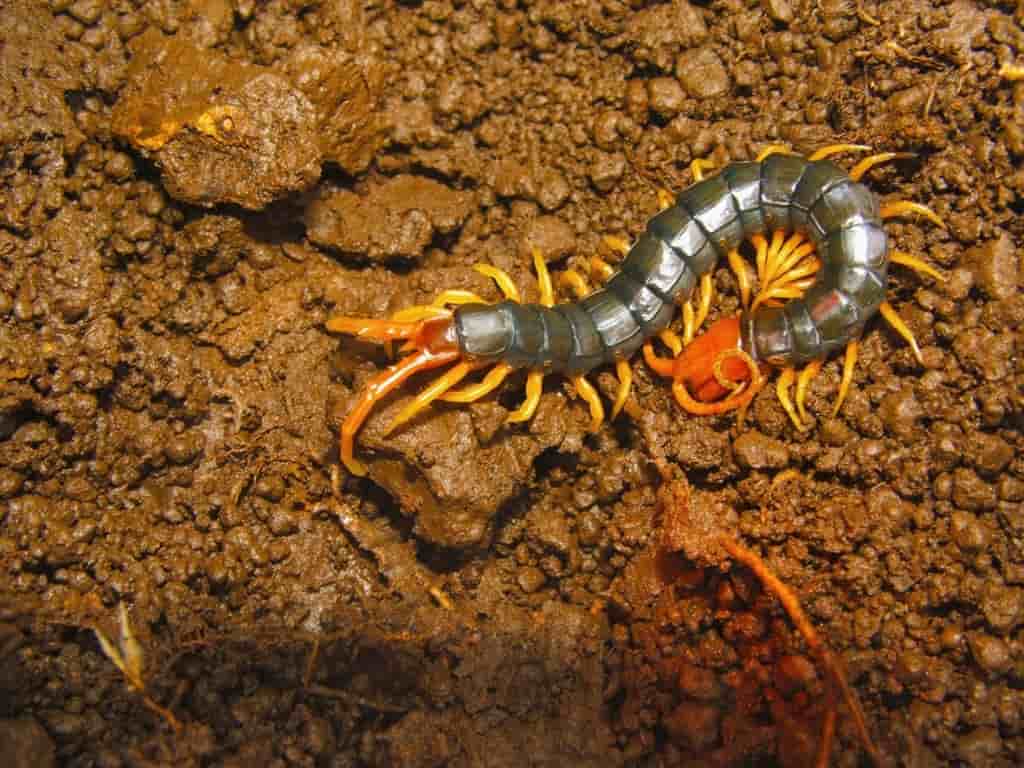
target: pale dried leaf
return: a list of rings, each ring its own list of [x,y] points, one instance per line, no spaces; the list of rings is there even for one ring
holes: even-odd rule
[[[142,648],[135,636],[127,610],[122,602],[120,608],[121,636],[121,646],[128,672],[125,672],[137,687],[143,688],[144,653]]]

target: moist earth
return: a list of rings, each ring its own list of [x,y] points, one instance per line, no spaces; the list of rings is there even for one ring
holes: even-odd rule
[[[711,542],[724,533],[751,547],[798,596],[818,631],[843,663],[886,765],[1014,766],[1024,762],[1024,389],[1022,261],[1024,194],[1024,6],[1007,2],[781,0],[328,2],[3,0],[0,46],[0,763],[7,766],[800,766],[812,764],[832,693],[823,670],[775,598]],[[554,273],[620,258],[604,237],[634,238],[658,208],[658,190],[687,187],[694,158],[719,166],[780,144],[803,154],[842,142],[900,154],[864,177],[883,201],[914,200],[937,211],[947,228],[913,217],[886,222],[894,246],[943,270],[944,282],[893,265],[888,298],[916,336],[924,365],[884,322],[868,325],[847,403],[832,416],[843,360],[828,360],[808,391],[809,430],[797,431],[768,386],[743,416],[688,417],[638,356],[625,413],[589,435],[587,407],[559,377],[548,377],[536,416],[524,425],[505,422],[524,397],[522,374],[472,406],[436,405],[391,435],[386,428],[423,381],[383,401],[357,437],[368,478],[350,476],[338,460],[338,426],[368,381],[390,363],[386,349],[326,333],[330,315],[382,317],[455,288],[501,298],[476,263],[505,269],[526,301],[539,299],[531,256],[538,248]],[[847,712],[840,708],[831,764],[852,767],[867,760]],[[720,264],[710,322],[738,311],[737,280]],[[659,464],[687,481],[682,506],[663,509]],[[609,369],[590,377],[609,404],[617,386]]]

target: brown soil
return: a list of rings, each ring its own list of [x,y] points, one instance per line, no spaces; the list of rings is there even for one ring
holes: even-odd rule
[[[1024,85],[1007,66],[1024,61],[1024,6],[1001,2],[535,0],[397,2],[0,0],[0,746],[3,766],[427,766],[809,765],[826,705],[825,679],[777,602],[708,541],[725,531],[764,556],[844,663],[888,764],[1006,766],[1024,763],[1024,355],[1021,247],[1024,236]],[[498,295],[471,266],[481,260],[508,270],[527,298],[537,297],[528,254],[537,245],[557,271],[609,252],[602,235],[635,236],[657,208],[657,189],[686,187],[692,158],[745,159],[778,142],[804,153],[840,141],[913,154],[866,177],[880,196],[929,204],[950,224],[947,232],[917,219],[890,223],[894,243],[948,272],[946,284],[895,267],[889,297],[921,342],[925,367],[882,321],[869,325],[848,404],[830,419],[842,361],[830,360],[809,391],[814,428],[798,434],[768,387],[739,426],[736,417],[687,418],[639,359],[628,414],[588,436],[586,406],[553,376],[529,425],[503,424],[522,396],[522,377],[473,407],[439,406],[388,438],[383,429],[409,393],[387,400],[359,436],[370,479],[350,478],[337,462],[337,426],[361,386],[388,361],[382,350],[325,333],[330,314],[382,316],[453,287]],[[690,507],[670,554],[662,549],[656,455],[690,480]],[[841,711],[833,764],[854,767],[864,760],[849,718]],[[735,280],[722,266],[712,320],[737,311]],[[119,604],[139,644],[120,636]],[[594,377],[607,398],[616,382],[603,370]]]

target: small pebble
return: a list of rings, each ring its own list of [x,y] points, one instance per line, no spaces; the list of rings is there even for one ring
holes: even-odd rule
[[[972,656],[979,667],[992,678],[1006,672],[1010,668],[1012,660],[1009,648],[1003,640],[994,636],[983,633],[974,633],[969,636],[968,643]]]
[[[721,58],[711,48],[702,48],[683,52],[677,61],[675,73],[688,95],[698,98],[711,98],[723,95],[729,90],[730,84],[729,77]]]
[[[780,441],[765,435],[755,430],[751,430],[742,435],[734,442],[733,447],[738,463],[742,466],[749,469],[781,469],[788,465],[790,460],[790,453],[785,444]]]
[[[1019,283],[1019,258],[1010,235],[1003,231],[998,238],[986,242],[972,249],[966,254],[965,263],[969,264],[973,270],[977,284],[990,297],[999,300],[1008,299],[1016,295]]]
[[[522,590],[528,594],[536,593],[546,582],[547,578],[543,571],[533,566],[521,568],[517,576],[517,581]]]

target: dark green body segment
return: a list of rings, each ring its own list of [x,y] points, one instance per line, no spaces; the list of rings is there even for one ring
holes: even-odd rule
[[[515,367],[549,370],[575,375],[634,354],[644,341],[669,326],[675,305],[689,298],[699,278],[712,271],[720,258],[753,234],[782,230],[803,232],[814,242],[823,267],[805,296],[780,308],[762,307],[742,319],[742,345],[754,358],[778,365],[794,365],[825,357],[858,336],[885,296],[888,258],[887,239],[881,224],[876,196],[829,161],[810,161],[789,155],[771,155],[762,162],[731,163],[720,173],[683,191],[674,204],[652,218],[606,286],[578,302],[547,307],[504,302],[494,305],[464,305],[454,312],[460,349],[469,357],[486,361],[504,361]]]

